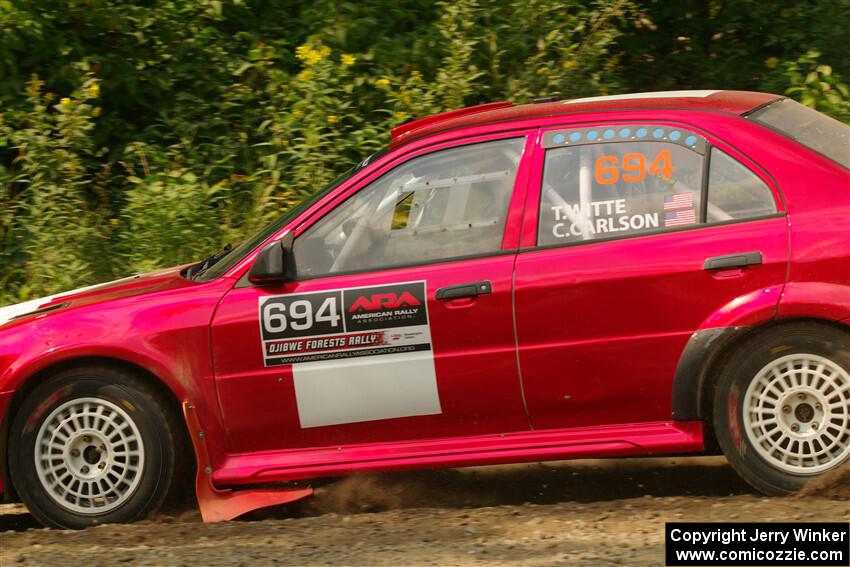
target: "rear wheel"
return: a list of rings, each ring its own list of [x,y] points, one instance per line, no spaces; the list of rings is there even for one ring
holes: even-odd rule
[[[172,482],[175,462],[175,421],[153,389],[144,380],[125,371],[109,367],[93,366],[63,371],[35,389],[18,411],[10,432],[10,473],[16,490],[32,514],[45,525],[61,528],[81,528],[102,523],[130,522],[142,518],[160,506]]]
[[[748,341],[726,367],[719,379],[714,400],[714,423],[719,443],[731,464],[751,485],[768,494],[785,494],[799,490],[811,479],[850,460],[850,335],[838,330],[811,324],[798,324],[771,330]]]

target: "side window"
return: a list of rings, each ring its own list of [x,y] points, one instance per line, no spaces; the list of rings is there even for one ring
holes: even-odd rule
[[[447,149],[414,158],[385,174],[332,211],[302,234],[294,243],[295,266],[299,276],[315,276],[347,271],[389,267],[480,254],[493,253],[499,251],[511,194],[526,138],[513,138]]]
[[[631,235],[696,224],[700,221],[702,173],[706,143],[703,138],[683,130],[655,127],[622,127],[612,128],[589,128],[545,133],[544,142],[546,150],[539,217],[538,246]]]
[[[749,169],[724,152],[712,147],[710,160],[707,213],[707,223],[738,219],[753,218],[776,213],[776,204],[768,186]]]

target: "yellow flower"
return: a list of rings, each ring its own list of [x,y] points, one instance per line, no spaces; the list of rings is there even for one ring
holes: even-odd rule
[[[98,117],[101,113],[101,108],[99,107],[95,107],[92,109],[91,116],[94,117]]]
[[[396,112],[394,116],[395,120],[399,122],[401,122],[407,119],[408,118],[408,114],[404,112]]]
[[[67,97],[63,97],[60,101],[60,104],[66,106],[70,104],[71,103],[71,99]]]
[[[386,87],[390,85],[390,81],[386,78],[382,78],[375,81],[375,85],[379,87]]]
[[[292,116],[297,118],[302,116],[303,114],[303,113],[300,109],[296,109],[291,112]]]
[[[539,75],[547,74],[548,70],[546,67],[541,67],[536,70],[536,73]]]
[[[301,45],[296,48],[295,53],[298,59],[303,61],[307,59],[309,54],[312,50],[306,45]]]
[[[769,57],[769,58],[765,60],[765,66],[771,69],[775,68],[777,67],[779,63],[779,59],[776,57]]]
[[[342,54],[341,56],[341,60],[342,64],[348,66],[352,65],[356,62],[356,58],[354,55],[348,54]]]
[[[297,78],[302,81],[308,81],[312,78],[313,74],[311,69],[308,68],[303,70],[298,74]]]
[[[578,63],[574,60],[570,59],[571,60],[566,60],[562,63],[562,67],[565,69],[571,69],[576,67]]]
[[[93,97],[98,97],[98,96],[100,92],[100,88],[98,84],[96,83],[92,83],[89,87],[89,94]]]
[[[317,50],[313,49],[306,45],[301,45],[296,48],[296,57],[300,60],[304,61],[306,65],[314,65],[329,55],[331,51],[328,47],[324,46]]]
[[[338,121],[338,117],[334,115],[328,115],[327,117],[327,121],[329,124],[333,124],[337,122]]]

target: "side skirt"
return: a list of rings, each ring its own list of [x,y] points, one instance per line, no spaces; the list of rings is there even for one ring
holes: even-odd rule
[[[447,438],[285,450],[274,452],[229,455],[221,468],[212,473],[212,482],[216,486],[254,485],[357,474],[390,472],[417,469],[455,467],[584,458],[640,456],[701,452],[704,448],[702,421],[669,421],[566,429],[530,431],[456,438]]]

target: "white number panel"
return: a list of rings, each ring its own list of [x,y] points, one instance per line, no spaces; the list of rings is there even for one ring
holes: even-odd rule
[[[265,297],[259,299],[259,319],[265,367],[291,365],[301,427],[312,427],[441,413],[431,341],[425,282],[422,281]]]

